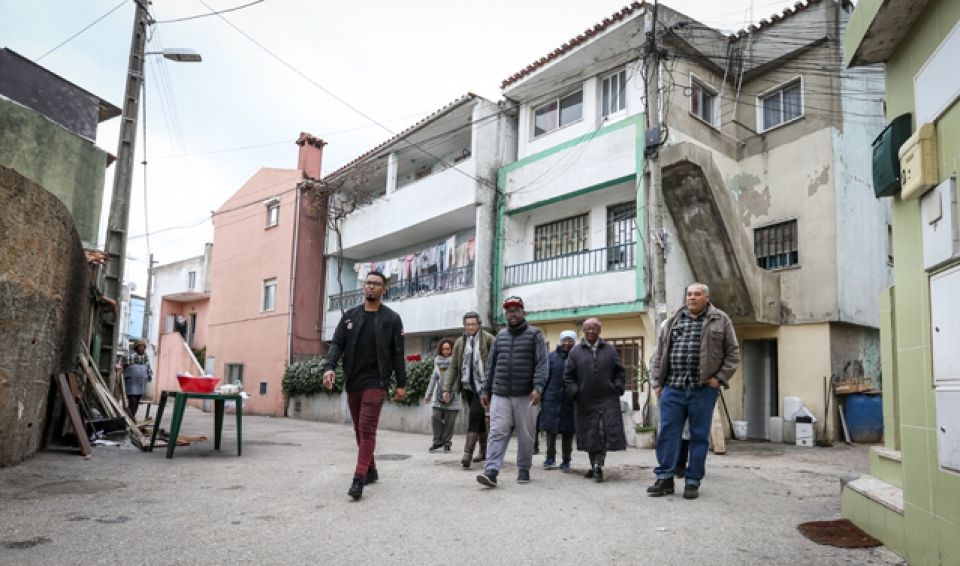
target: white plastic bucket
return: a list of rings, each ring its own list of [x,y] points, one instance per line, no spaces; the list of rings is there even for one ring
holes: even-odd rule
[[[736,440],[747,440],[747,435],[748,421],[733,421],[733,434]]]
[[[799,397],[788,396],[784,398],[784,410],[783,417],[784,421],[795,421],[794,415],[805,406],[803,400]]]

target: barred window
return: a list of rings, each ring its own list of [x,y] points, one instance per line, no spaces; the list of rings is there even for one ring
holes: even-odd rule
[[[589,214],[582,214],[535,227],[534,242],[534,260],[540,260],[588,250],[589,222]]]
[[[614,347],[626,371],[626,390],[631,391],[636,389],[636,380],[639,366],[644,358],[643,351],[643,337],[627,337],[623,338],[604,339]]]
[[[764,269],[773,270],[799,265],[797,226],[797,220],[788,221],[759,228],[754,230],[755,246],[755,252],[758,266]]]

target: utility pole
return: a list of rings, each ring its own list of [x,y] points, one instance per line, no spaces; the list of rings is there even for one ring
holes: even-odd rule
[[[107,319],[102,327],[103,337],[101,343],[100,370],[109,380],[112,389],[113,373],[111,369],[116,361],[119,336],[119,310],[123,286],[129,214],[130,196],[132,185],[137,124],[140,96],[143,81],[144,59],[147,30],[150,20],[145,0],[135,0],[136,6],[130,50],[114,179],[114,183],[107,228],[106,251],[110,258],[106,268],[104,296],[116,302],[116,313],[111,322]]]
[[[648,193],[649,213],[649,229],[659,235],[647,234],[650,253],[650,265],[654,314],[654,338],[658,339],[661,325],[666,318],[667,307],[666,298],[666,258],[662,241],[659,236],[664,225],[664,212],[661,168],[657,149],[653,149],[646,160],[650,178],[650,185]],[[662,117],[662,52],[658,42],[658,2],[655,1],[652,11],[652,22],[648,27],[648,38],[647,59],[652,59],[653,73],[652,81],[648,73],[648,83],[653,82],[653,87],[645,85],[647,92],[649,123],[652,128],[656,128],[657,136],[663,136]],[[643,64],[649,65],[646,59]],[[661,138],[657,143],[663,143]]]
[[[153,312],[151,307],[153,270],[154,264],[153,254],[149,254],[149,261],[148,276],[145,303],[145,309],[141,334],[143,339],[149,344],[149,331]]]

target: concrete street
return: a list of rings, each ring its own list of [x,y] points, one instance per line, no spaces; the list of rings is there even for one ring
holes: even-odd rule
[[[353,434],[348,426],[265,417],[245,417],[243,457],[236,457],[232,415],[227,415],[222,451],[213,451],[213,415],[189,409],[182,434],[207,434],[211,440],[177,448],[174,459],[165,459],[163,450],[145,454],[132,446],[97,447],[90,461],[66,452],[42,452],[19,466],[0,469],[0,564],[351,564],[480,564],[900,564],[899,558],[885,548],[848,550],[816,545],[796,531],[801,522],[839,518],[840,478],[867,470],[866,447],[802,448],[777,444],[729,441],[726,456],[710,456],[699,500],[686,501],[679,494],[658,499],[645,496],[655,461],[653,450],[632,449],[608,455],[607,482],[600,484],[582,478],[587,454],[574,453],[575,475],[540,468],[544,456],[535,456],[531,484],[517,484],[513,442],[497,489],[488,491],[476,482],[477,466],[462,470],[458,452],[430,454],[426,436],[381,431],[377,451],[381,482],[367,487],[359,503],[346,496],[356,455]]]

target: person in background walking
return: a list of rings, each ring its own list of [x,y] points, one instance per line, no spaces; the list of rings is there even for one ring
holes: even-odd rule
[[[679,456],[684,423],[689,417],[690,427],[689,459],[685,473],[684,499],[697,499],[701,481],[705,474],[705,465],[712,417],[720,385],[727,386],[740,362],[739,346],[730,317],[710,303],[710,289],[703,283],[692,283],[685,291],[686,305],[668,319],[665,330],[660,332],[657,342],[656,355],[650,368],[651,382],[660,400],[660,433],[657,438],[657,452],[658,466],[653,470],[658,480],[646,490],[649,496],[661,496],[674,493],[674,477]]]
[[[381,302],[386,289],[387,278],[379,271],[371,271],[364,280],[364,303],[346,311],[337,326],[324,365],[323,386],[332,389],[335,379],[335,368],[342,357],[348,403],[358,447],[357,463],[348,495],[355,500],[360,500],[365,485],[376,482],[379,478],[373,455],[376,442],[376,433],[391,377],[396,381],[395,397],[399,400],[405,397],[406,372],[404,354],[404,339],[402,321],[400,316]]]
[[[525,318],[524,303],[520,297],[510,296],[502,303],[507,324],[496,336],[491,350],[480,402],[490,410],[490,432],[487,459],[483,473],[477,476],[477,481],[486,487],[496,487],[497,479],[513,428],[517,432],[517,483],[529,483],[537,416],[540,409],[540,400],[548,375],[548,356],[545,338],[541,330],[528,324]]]
[[[614,347],[600,338],[601,322],[596,318],[590,318],[583,322],[584,339],[570,350],[565,367],[564,382],[567,395],[576,400],[576,433],[578,450],[588,451],[591,468],[584,476],[603,482],[603,468],[607,451],[626,450],[626,440],[620,406],[620,397],[625,391],[625,370]]]
[[[548,355],[549,371],[548,380],[544,390],[539,421],[539,428],[546,433],[546,457],[543,463],[544,468],[551,468],[556,465],[556,442],[558,434],[562,436],[562,459],[560,467],[563,471],[570,471],[572,448],[575,429],[574,406],[573,400],[568,398],[564,390],[563,375],[568,354],[576,340],[576,333],[570,329],[560,333],[560,345]]]
[[[137,339],[133,347],[134,352],[123,361],[123,374],[125,391],[127,396],[128,404],[127,412],[132,420],[136,421],[136,415],[140,400],[144,393],[148,382],[152,381],[152,371],[146,351],[146,341]]]
[[[439,344],[437,354],[434,360],[434,371],[424,398],[424,404],[433,402],[433,406],[431,422],[433,433],[433,443],[430,448],[430,452],[443,448],[444,452],[450,452],[455,425],[461,406],[460,394],[456,395],[452,398],[442,395],[442,388],[451,364],[451,359],[454,343],[449,339],[444,339]]]
[[[470,311],[463,316],[464,332],[454,345],[451,364],[443,384],[443,393],[444,401],[449,403],[453,395],[462,392],[464,404],[468,413],[468,428],[461,465],[465,468],[469,468],[472,462],[479,462],[486,459],[487,435],[489,420],[480,399],[489,353],[495,337],[481,328],[482,322],[480,314]],[[480,453],[474,459],[473,454],[479,441]]]

